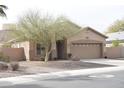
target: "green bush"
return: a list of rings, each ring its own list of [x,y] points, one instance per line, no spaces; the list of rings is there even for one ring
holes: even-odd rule
[[[113,40],[112,42],[112,46],[115,47],[120,46],[120,41],[118,40]]]
[[[10,60],[9,56],[4,55],[1,51],[0,53],[0,61],[9,62],[10,62]]]
[[[2,45],[2,48],[11,48],[11,43],[6,44]]]

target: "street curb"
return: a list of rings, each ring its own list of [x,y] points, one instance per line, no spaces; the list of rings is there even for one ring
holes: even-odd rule
[[[108,67],[100,68],[84,69],[76,70],[72,70],[57,72],[46,73],[42,74],[28,75],[14,77],[2,78],[0,79],[0,86],[10,86],[16,84],[20,84],[28,82],[36,81],[40,79],[41,80],[48,79],[52,79],[57,78],[70,76],[81,75],[86,75],[100,73],[104,73],[108,72],[117,71],[124,70],[124,66],[119,66],[121,67]],[[6,84],[6,82],[7,82],[9,83]],[[3,84],[1,84],[2,81]],[[5,83],[3,83],[4,81]]]

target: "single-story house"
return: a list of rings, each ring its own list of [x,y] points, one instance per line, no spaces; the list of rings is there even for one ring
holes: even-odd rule
[[[105,52],[106,40],[107,36],[104,35],[90,27],[86,27],[84,28],[80,28],[80,32],[71,37],[64,40],[60,40],[53,44],[52,47],[52,51],[50,57],[50,59],[68,59],[70,54],[71,56],[71,57],[75,58],[86,59],[101,58],[105,56]],[[25,42],[17,43],[12,45],[12,47],[20,48],[23,47],[25,52],[26,59],[29,60],[41,60],[41,55],[43,54],[44,48],[45,47],[42,47],[38,44],[31,42],[27,41]]]
[[[105,56],[105,52],[106,42],[107,36],[106,36],[103,34],[90,27],[83,27],[85,28],[78,27],[80,28],[80,32],[79,32],[73,36],[64,40],[57,41],[56,43],[52,44],[52,51],[50,57],[50,59],[68,59],[71,54],[72,59],[73,58],[88,59],[99,58],[103,58]],[[39,44],[38,44],[31,42],[27,41],[23,42],[15,42],[15,40],[13,39],[9,39],[9,41],[13,41],[14,42],[11,47],[14,48],[24,48],[24,54],[26,58],[26,60],[41,60],[41,56],[43,52],[41,51],[44,51],[44,47],[40,47],[42,46]],[[5,33],[9,31],[5,31],[4,33]],[[0,38],[3,37],[2,35]]]
[[[118,31],[120,32],[116,32],[107,34],[108,38],[107,40],[106,38],[106,45],[107,47],[111,47],[112,46],[112,42],[115,40],[118,40],[119,41],[121,46],[124,46],[124,31]]]

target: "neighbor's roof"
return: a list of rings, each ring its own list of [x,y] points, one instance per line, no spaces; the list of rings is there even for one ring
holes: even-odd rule
[[[121,32],[110,33],[106,35],[109,37],[107,40],[107,41],[118,40],[124,40],[124,31],[119,31]]]
[[[11,31],[7,30],[0,30],[0,43],[3,43],[8,41],[12,39],[12,38],[9,33]]]

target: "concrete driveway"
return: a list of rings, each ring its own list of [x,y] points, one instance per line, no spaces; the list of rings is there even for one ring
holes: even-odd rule
[[[120,66],[124,66],[124,59],[83,59],[80,61],[84,62],[93,63],[104,64],[111,65]]]

